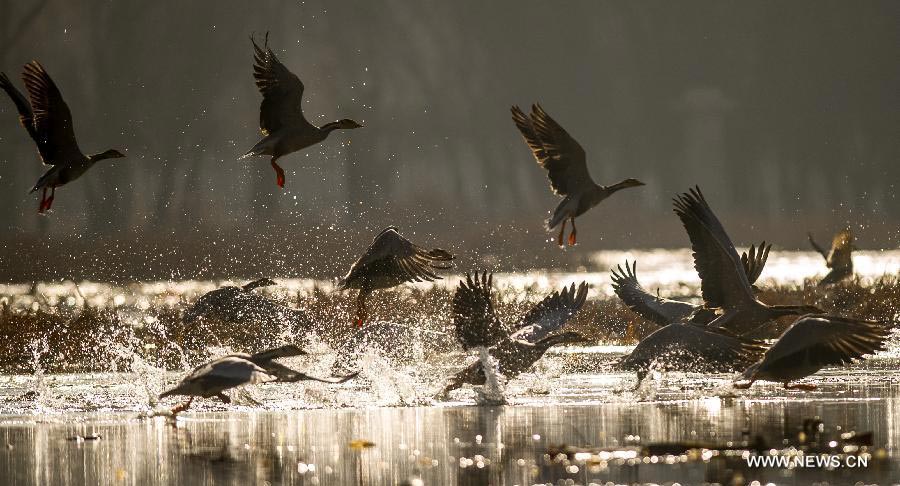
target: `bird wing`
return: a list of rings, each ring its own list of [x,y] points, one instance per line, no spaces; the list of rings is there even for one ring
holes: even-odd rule
[[[0,73],[0,86],[8,95],[14,103],[19,113],[19,118],[20,122],[35,142],[38,141],[33,121],[33,115],[30,104],[24,96],[11,82],[5,73]]]
[[[511,108],[512,118],[538,163],[547,170],[553,191],[559,195],[569,195],[596,186],[587,169],[585,152],[578,142],[537,104],[534,104],[529,118],[517,105]]]
[[[763,365],[783,360],[819,367],[847,364],[866,354],[871,354],[884,349],[885,342],[891,331],[891,326],[883,323],[823,315],[807,315],[798,319],[784,332],[765,354],[763,361]]]
[[[44,162],[53,165],[65,164],[83,158],[75,137],[71,113],[58,88],[40,63],[35,60],[25,65],[23,73],[23,80],[29,94],[34,128],[33,136]]]
[[[351,267],[339,286],[344,290],[347,284],[368,266],[377,262],[388,266],[391,272],[397,272],[404,276],[407,281],[430,281],[442,279],[430,269],[446,267],[436,266],[434,262],[448,262],[454,259],[453,255],[442,249],[427,250],[414,244],[399,234],[396,227],[388,227],[376,236],[373,242],[366,251]]]
[[[304,86],[300,79],[282,64],[267,44],[268,33],[264,46],[260,47],[251,36],[254,49],[254,59],[253,74],[258,88],[263,97],[260,108],[260,127],[263,134],[268,135],[286,126],[312,126],[305,118],[302,111],[302,98],[304,90]]]
[[[256,353],[245,359],[259,366],[263,366],[263,364],[271,361],[277,359],[307,355],[307,353],[299,347],[293,344],[289,344],[280,347],[267,350]]]
[[[640,341],[633,351],[618,363],[624,369],[646,369],[656,362],[665,369],[699,371],[733,371],[742,370],[759,359],[762,354],[762,348],[759,342],[740,338],[723,329],[697,325],[683,322],[669,325],[658,329]]]
[[[534,345],[551,333],[563,327],[571,317],[577,313],[586,301],[588,286],[583,281],[576,289],[575,284],[558,292],[554,292],[530,309],[521,320],[517,331],[512,334],[509,339],[525,344]]]
[[[826,250],[816,243],[811,233],[808,233],[808,240],[811,245],[827,262],[828,260],[828,253]]]
[[[680,219],[687,232],[692,245],[694,265],[701,279],[701,292],[707,307],[721,307],[730,308],[754,299],[750,282],[735,248],[721,224],[708,205],[699,188],[691,188],[689,193],[680,194],[674,201],[674,210]]]
[[[181,381],[186,382],[215,378],[222,382],[233,383],[229,386],[238,386],[242,384],[252,384],[269,381],[273,381],[277,378],[270,375],[261,367],[250,361],[245,357],[230,355],[208,362],[197,367],[186,377]]]
[[[492,346],[509,334],[498,318],[494,309],[491,298],[492,274],[485,272],[480,275],[476,271],[474,277],[470,274],[466,273],[466,280],[461,281],[453,297],[452,304],[453,320],[457,338],[465,350],[478,346]]]
[[[636,260],[631,267],[626,260],[625,270],[620,266],[612,270],[611,278],[613,290],[627,307],[645,319],[660,325],[666,325],[689,316],[695,310],[695,306],[689,303],[676,301],[668,299],[664,299],[650,293],[641,286],[636,277]]]
[[[751,285],[757,281],[765,266],[771,248],[771,244],[767,245],[764,240],[757,249],[753,244],[748,251],[741,254],[741,263],[747,276],[748,280]]]

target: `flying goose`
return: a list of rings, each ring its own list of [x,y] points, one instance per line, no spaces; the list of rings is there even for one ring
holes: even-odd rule
[[[736,334],[744,334],[782,316],[813,313],[822,314],[822,310],[810,305],[767,305],[756,298],[743,263],[726,232],[706,201],[698,186],[674,199],[675,212],[681,220],[691,241],[695,267],[701,279],[701,289],[705,307],[709,309],[715,309],[721,314],[710,322],[710,326],[727,328]]]
[[[550,348],[557,345],[584,343],[588,341],[579,334],[574,332],[565,332],[546,337],[537,341],[533,344],[525,344],[521,341],[510,339],[505,339],[489,350],[491,356],[496,360],[498,372],[508,379],[515,377],[531,368]],[[487,380],[483,366],[483,360],[479,359],[474,362],[448,379],[447,383],[438,396],[445,396],[451,391],[460,388],[465,384],[476,385],[484,385]]]
[[[637,372],[638,387],[652,366],[665,371],[688,371],[714,373],[740,371],[760,358],[765,348],[762,342],[743,338],[732,333],[726,329],[707,326],[690,322],[675,322],[660,328],[641,340],[631,353],[622,358],[617,364],[620,369]]]
[[[629,309],[638,314],[645,319],[662,326],[675,322],[687,320],[704,306],[660,297],[645,290],[638,281],[636,275],[636,260],[630,266],[626,259],[624,271],[621,265],[611,271],[612,286],[615,293]],[[752,286],[761,274],[767,260],[771,246],[764,242],[759,245],[759,250],[753,245],[741,255],[743,270]],[[702,313],[694,317],[704,316],[713,317],[712,313]]]
[[[100,160],[125,157],[119,151],[110,149],[97,154],[86,155],[81,152],[76,140],[71,113],[58,88],[41,64],[37,61],[32,61],[24,66],[22,77],[29,95],[30,103],[10,81],[6,74],[0,72],[0,85],[13,101],[19,113],[19,120],[36,144],[43,162],[50,167],[39,179],[30,192],[42,191],[42,197],[38,212],[42,214],[51,209],[55,195],[55,189],[78,178]]]
[[[484,384],[487,378],[483,370],[488,355],[496,361],[498,372],[510,379],[528,369],[553,345],[566,343],[583,342],[584,338],[575,333],[550,334],[563,328],[585,303],[588,289],[587,284],[583,282],[576,288],[574,284],[560,291],[555,291],[533,306],[514,326],[508,327],[503,325],[496,315],[491,300],[490,285],[492,278],[483,274],[479,280],[477,272],[475,278],[462,282],[454,297],[454,324],[457,328],[456,333],[464,349],[479,348],[482,353],[478,360],[452,377],[440,396],[467,383],[478,385]],[[476,326],[484,326],[485,330],[479,331]],[[506,334],[513,328],[512,334]]]
[[[259,46],[251,35],[251,41],[254,48],[254,76],[256,84],[263,97],[260,108],[260,127],[263,138],[241,158],[263,155],[271,156],[270,163],[276,173],[276,181],[279,187],[284,187],[285,181],[284,170],[277,164],[277,160],[281,157],[319,143],[326,139],[331,132],[337,129],[353,129],[363,127],[360,123],[350,119],[342,119],[317,127],[308,122],[302,113],[302,101],[304,86],[300,79],[283,65],[268,46],[268,32],[263,47]]]
[[[222,286],[203,295],[182,313],[182,323],[193,324],[203,320],[209,320],[258,327],[264,325],[280,327],[287,324],[291,334],[300,334],[313,328],[312,321],[306,312],[284,305],[254,291],[256,289],[277,284],[268,278],[262,278],[240,286]]]
[[[808,233],[808,239],[812,247],[825,259],[827,267],[831,270],[818,284],[818,286],[823,286],[839,282],[853,275],[853,269],[852,252],[854,248],[852,234],[849,227],[837,233],[833,238],[831,247],[828,252],[815,242],[811,233]]]
[[[641,182],[630,178],[609,186],[600,186],[593,181],[587,168],[585,151],[574,138],[543,110],[539,104],[533,104],[529,117],[516,105],[511,108],[512,118],[538,163],[547,171],[553,193],[564,197],[547,221],[547,230],[551,231],[560,225],[557,243],[562,248],[566,222],[571,220],[572,229],[567,242],[571,247],[577,243],[575,219],[620,189],[645,185]]]
[[[484,271],[479,278],[477,270],[473,276],[467,272],[465,280],[460,282],[452,301],[453,320],[455,333],[458,341],[466,351],[472,348],[493,346],[511,334],[511,330],[506,327],[495,314],[491,296],[492,279],[493,275]]]
[[[159,395],[160,399],[170,396],[189,396],[189,401],[172,409],[173,416],[188,409],[195,397],[207,398],[216,397],[227,404],[232,400],[222,392],[242,385],[272,382],[293,382],[309,380],[332,384],[344,383],[358,375],[353,373],[335,380],[316,378],[294,370],[274,361],[276,359],[308,354],[294,345],[287,345],[253,354],[237,353],[218,358],[197,367],[175,387]]]
[[[366,298],[374,290],[394,287],[407,282],[433,281],[442,278],[432,272],[432,269],[446,269],[450,266],[438,266],[435,262],[449,262],[456,258],[444,249],[427,250],[414,244],[399,234],[398,229],[392,226],[383,230],[378,234],[362,256],[352,265],[348,272],[337,284],[337,290],[359,289],[355,324],[361,328],[367,317]]]
[[[207,398],[216,397],[227,404],[232,400],[222,392],[226,390],[248,384],[255,384],[276,381],[278,377],[268,374],[263,368],[244,358],[235,356],[226,356],[209,362],[198,367],[187,376],[175,387],[159,395],[160,399],[170,396],[182,395],[189,397],[188,401],[172,409],[172,414],[175,415],[189,408],[195,397]]]
[[[813,390],[817,387],[813,384],[791,384],[790,382],[809,376],[827,366],[838,366],[848,364],[867,354],[872,354],[883,349],[891,331],[891,326],[882,323],[824,315],[806,315],[796,320],[765,353],[762,359],[748,367],[734,384],[735,388],[748,388],[757,380],[773,381],[783,383],[785,389]]]

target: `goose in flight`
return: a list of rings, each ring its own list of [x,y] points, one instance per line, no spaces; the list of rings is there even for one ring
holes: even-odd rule
[[[488,355],[496,361],[498,372],[507,378],[511,378],[530,368],[551,347],[558,344],[583,342],[584,338],[575,333],[552,334],[564,327],[567,323],[583,306],[586,300],[588,287],[584,281],[577,288],[574,284],[559,291],[555,291],[533,306],[514,326],[504,326],[496,315],[491,300],[491,288],[492,276],[483,273],[480,279],[476,272],[474,280],[469,277],[462,283],[454,296],[453,306],[456,334],[464,349],[479,348],[484,351],[477,361],[452,377],[440,396],[467,383],[478,385],[486,383],[487,377],[483,370]]]
[[[260,288],[276,285],[274,281],[267,278],[262,278],[240,286],[224,286],[204,294],[185,310],[181,317],[183,324],[193,324],[203,321],[209,321],[240,325],[241,331],[248,330],[251,335],[264,338],[266,333],[276,329],[286,329],[292,335],[304,335],[315,328],[311,319],[305,311],[287,306],[255,291]]]
[[[707,203],[700,189],[696,187],[674,199],[674,209],[687,232],[692,245],[694,264],[701,280],[701,289],[705,308],[715,310],[719,315],[709,323],[710,326],[726,328],[737,334],[745,334],[777,318],[788,315],[821,314],[822,310],[810,305],[767,305],[756,298],[747,272],[735,248],[725,230]]]
[[[56,188],[66,184],[80,177],[97,162],[107,159],[125,157],[119,151],[110,149],[97,154],[86,155],[81,152],[76,140],[71,112],[56,85],[42,65],[37,61],[32,61],[24,66],[22,77],[29,96],[27,100],[4,73],[0,73],[0,85],[14,103],[19,113],[19,120],[36,144],[43,163],[51,167],[39,179],[30,192],[42,191],[42,197],[38,211],[42,214],[51,209],[54,200]]]
[[[466,279],[460,283],[452,299],[452,306],[454,329],[458,341],[466,351],[473,348],[493,346],[511,334],[511,330],[498,318],[494,310],[491,293],[493,275],[487,272],[480,274],[476,271],[473,278],[471,274],[466,273]]]
[[[388,227],[379,233],[365,252],[351,267],[348,272],[337,284],[337,290],[358,289],[356,319],[355,324],[361,328],[367,317],[366,299],[373,290],[391,288],[407,282],[421,282],[442,279],[431,270],[434,269],[446,269],[450,266],[437,265],[437,263],[451,262],[455,257],[444,249],[427,250],[414,244],[399,234],[397,227]]]
[[[667,371],[690,371],[711,373],[740,371],[759,359],[765,350],[762,342],[740,337],[723,328],[712,327],[691,322],[674,322],[658,329],[640,341],[634,349],[616,364],[621,369],[636,372],[638,377],[637,388],[652,367]]]
[[[531,368],[552,347],[558,345],[585,343],[589,341],[576,332],[564,332],[540,339],[533,344],[525,344],[519,340],[505,339],[488,350],[490,354],[496,361],[498,372],[508,379],[515,377]],[[479,359],[450,378],[444,388],[437,396],[445,396],[450,392],[467,384],[479,386],[487,383],[487,377],[484,372],[483,360]]]
[[[578,142],[537,104],[534,104],[529,117],[517,105],[511,108],[512,118],[538,163],[547,171],[552,190],[563,198],[547,221],[547,230],[551,231],[560,225],[557,243],[561,248],[567,220],[572,222],[572,229],[567,242],[571,247],[577,243],[577,231],[575,225],[575,218],[583,214],[620,189],[645,185],[641,182],[630,178],[609,186],[602,186],[595,183],[591,177],[586,164],[586,153]]]
[[[360,123],[350,119],[342,119],[316,127],[306,120],[302,111],[302,101],[304,86],[300,79],[283,65],[268,46],[268,32],[262,48],[251,38],[254,49],[254,73],[255,82],[263,98],[260,107],[260,128],[263,138],[241,158],[263,155],[271,157],[270,163],[276,173],[276,181],[279,187],[284,187],[285,181],[284,169],[276,161],[281,157],[306,148],[324,141],[333,130],[340,129],[353,129],[363,127]]]
[[[170,396],[180,395],[189,397],[188,401],[172,409],[172,414],[175,415],[189,408],[195,397],[207,398],[216,397],[227,404],[232,401],[223,391],[243,385],[276,381],[278,377],[268,374],[263,368],[244,358],[235,356],[226,356],[206,363],[196,368],[175,387],[159,395],[160,399]]]
[[[714,317],[713,313],[699,313],[705,306],[660,297],[652,294],[643,288],[636,277],[636,260],[630,266],[626,259],[624,270],[621,265],[611,271],[612,286],[615,293],[629,309],[649,321],[662,326],[675,322],[687,320],[693,316],[693,320]],[[757,251],[756,245],[752,245],[747,252],[742,253],[741,258],[742,267],[752,286],[760,276],[768,257],[771,246],[763,242]]]
[[[274,361],[278,359],[308,354],[295,345],[287,345],[253,354],[237,353],[215,359],[196,368],[175,387],[159,395],[160,399],[170,396],[189,396],[189,401],[172,409],[173,416],[188,409],[195,397],[208,398],[215,397],[227,404],[232,401],[223,391],[244,385],[271,382],[293,382],[310,380],[333,384],[343,383],[355,377],[358,373],[353,373],[335,380],[316,378],[294,370]]]
[[[818,286],[824,286],[839,282],[852,276],[853,270],[852,251],[855,249],[853,243],[853,237],[849,227],[837,233],[833,238],[831,248],[827,251],[817,244],[813,238],[812,234],[808,232],[808,239],[812,247],[825,259],[827,267],[831,270],[818,284]]]
[[[747,368],[735,384],[735,388],[749,388],[756,380],[763,380],[783,383],[785,389],[813,390],[817,387],[813,384],[791,384],[791,382],[811,375],[827,366],[838,366],[848,364],[868,354],[873,354],[883,349],[891,331],[891,326],[882,323],[823,315],[806,315],[795,321],[765,353],[761,359]]]

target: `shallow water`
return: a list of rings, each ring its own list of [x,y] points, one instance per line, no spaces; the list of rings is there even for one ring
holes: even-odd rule
[[[202,399],[176,421],[153,413],[164,413],[175,401],[158,402],[154,397],[184,374],[157,369],[137,359],[126,373],[3,375],[0,384],[0,484],[22,485],[137,484],[334,484],[399,484],[419,478],[426,484],[565,484],[702,483],[847,484],[892,484],[900,481],[900,344],[895,336],[888,351],[851,368],[824,370],[809,381],[820,386],[813,392],[787,391],[775,385],[759,383],[749,390],[731,389],[732,376],[673,373],[653,376],[633,392],[634,376],[611,370],[611,363],[630,349],[624,346],[604,346],[552,349],[533,371],[508,382],[508,406],[476,407],[476,395],[468,386],[442,401],[432,399],[446,377],[472,359],[458,352],[419,358],[416,364],[398,363],[373,353],[363,356],[361,376],[338,387],[316,383],[256,385],[234,392],[232,405]],[[531,273],[500,276],[499,285],[547,289],[579,278],[594,282],[593,295],[609,293],[607,268],[628,258],[638,258],[638,275],[645,287],[686,296],[697,292],[688,250],[650,252],[607,252],[594,256],[591,267],[580,273]],[[795,454],[806,420],[822,420],[819,446],[826,451],[844,452],[840,434],[872,432],[872,447],[846,450],[851,457],[868,461],[866,467],[756,468],[746,465],[747,442],[777,454]],[[80,295],[97,305],[120,307],[140,317],[140,308],[165,301],[176,308],[217,285],[209,282],[173,282],[113,287],[101,284],[79,283]],[[813,253],[773,254],[762,278],[791,285],[824,273],[820,258]],[[40,297],[29,303],[29,286],[8,286],[0,290],[15,305],[47,305],[75,298],[73,284],[40,285]],[[854,261],[863,279],[900,271],[900,252],[860,253]],[[288,360],[284,363],[325,377],[335,356],[326,346],[313,346],[311,356]],[[291,293],[303,294],[322,281],[279,281]],[[681,442],[696,446],[692,451],[663,453],[648,447]],[[587,448],[567,456],[555,454],[563,445]]]

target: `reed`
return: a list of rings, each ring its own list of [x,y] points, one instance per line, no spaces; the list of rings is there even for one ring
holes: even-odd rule
[[[180,298],[176,304],[155,303],[146,308],[60,304],[53,306],[35,304],[22,309],[10,304],[12,297],[0,295],[0,373],[33,373],[36,364],[48,372],[128,371],[137,358],[157,367],[179,369],[196,364],[210,355],[228,350],[251,352],[300,338],[288,335],[286,326],[279,322],[258,323],[252,326],[207,320],[191,325],[184,324],[179,317],[190,299]],[[802,286],[763,286],[760,299],[772,304],[804,302],[817,305],[832,314],[891,322],[900,320],[900,278],[888,275],[873,281],[852,280],[823,289],[808,282]],[[450,312],[452,289],[436,286],[428,288],[406,287],[374,293],[371,299],[370,321],[391,321],[440,332],[453,332]],[[616,297],[591,298],[568,327],[598,344],[632,344],[658,327],[629,311]],[[269,295],[308,313],[319,338],[334,349],[357,330],[352,323],[355,293],[332,293],[318,287],[301,296],[285,296],[276,292]],[[501,288],[496,291],[495,307],[502,319],[512,322],[545,294],[546,290],[531,287],[523,289]],[[789,325],[791,318],[771,326],[764,337],[772,337]]]

